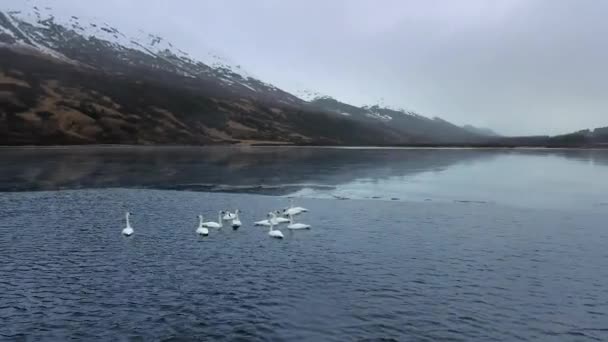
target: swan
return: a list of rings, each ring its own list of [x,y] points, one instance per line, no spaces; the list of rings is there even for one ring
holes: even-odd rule
[[[210,222],[204,222],[202,225],[207,228],[216,228],[218,229],[223,227],[222,211],[221,210],[218,214],[218,222],[208,221]]]
[[[307,224],[300,223],[296,223],[293,218],[293,215],[290,215],[290,223],[287,227],[288,229],[295,230],[311,229],[311,226]]]
[[[236,213],[231,213],[231,212],[227,210],[228,211],[222,212],[225,213],[222,219],[226,221],[232,220],[236,218]]]
[[[275,215],[270,219],[268,219],[255,222],[254,223],[255,226],[270,226],[272,220],[272,225],[278,225],[282,223],[286,223],[290,220],[282,217],[278,217],[273,213],[269,213],[269,215],[271,214]],[[278,214],[281,211],[277,211]]]
[[[209,232],[207,228],[203,226],[204,222],[202,214],[198,216],[199,220],[199,225],[196,231],[196,233],[201,235],[204,236],[208,236],[209,234]]]
[[[254,222],[254,225],[257,226],[270,226],[270,222],[267,218],[266,220],[263,220]]]
[[[293,200],[294,199],[290,198],[290,206],[282,211],[284,216],[288,216],[292,215],[293,216],[298,215],[304,212],[308,212],[308,209],[301,207],[294,207],[293,204]]]
[[[270,226],[268,234],[270,237],[279,239],[283,239],[284,236],[283,236],[282,232],[278,230],[274,230],[274,228],[273,219],[274,219],[276,215],[273,213],[268,214],[271,216],[272,216],[269,221],[270,222]]]
[[[134,233],[134,229],[131,227],[129,218],[131,214],[130,212],[126,212],[126,216],[125,214],[126,220],[126,227],[122,230],[122,234],[125,236],[130,236]]]
[[[289,219],[284,217],[274,215],[276,216],[273,219],[275,224],[288,223],[291,221]],[[281,213],[280,211],[276,211],[277,215],[281,215]]]
[[[232,221],[232,228],[236,230],[236,229],[240,228],[240,227],[242,224],[239,217],[239,210],[237,209],[234,214],[235,216],[235,217]]]

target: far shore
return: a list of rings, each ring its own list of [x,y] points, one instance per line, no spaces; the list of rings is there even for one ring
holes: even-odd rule
[[[280,142],[245,142],[240,143],[197,145],[145,145],[123,144],[90,144],[68,145],[0,145],[0,150],[5,149],[69,149],[73,148],[116,149],[129,149],[136,148],[149,149],[198,148],[213,148],[234,147],[251,148],[249,147],[264,148],[270,147],[293,148],[312,148],[335,149],[452,149],[507,150],[511,150],[515,149],[520,150],[608,150],[608,145],[574,146],[543,146],[523,145],[519,146],[515,145],[469,145],[465,144],[443,145],[426,145],[421,144],[417,145],[335,145],[295,144]]]

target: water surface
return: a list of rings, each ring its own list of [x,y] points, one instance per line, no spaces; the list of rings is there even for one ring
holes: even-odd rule
[[[186,147],[131,147],[23,149],[0,149],[0,157],[5,167],[0,170],[0,191],[20,191],[95,188],[140,188],[291,195],[299,197],[414,201],[483,202],[529,207],[569,209],[597,208],[608,204],[608,150],[484,149],[350,149],[328,148],[248,147],[222,147],[208,148]]]
[[[602,341],[608,339],[608,240],[605,172],[608,165],[605,151],[417,150],[387,150],[194,148],[144,149],[105,148],[97,149],[1,150],[0,202],[0,340],[161,340],[334,341],[359,340],[482,341]],[[290,232],[283,228],[284,241],[270,239],[265,228],[250,226],[270,209],[286,207],[287,199],[276,195],[295,195],[297,203],[311,210],[299,220],[313,225],[312,231]],[[245,225],[238,231],[224,228],[203,239],[194,234],[199,212],[212,220],[220,209],[240,207]],[[134,212],[135,235],[128,239],[120,235],[126,210]]]

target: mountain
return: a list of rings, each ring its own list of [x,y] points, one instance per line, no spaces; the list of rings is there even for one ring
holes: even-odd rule
[[[608,146],[608,127],[603,127],[599,128],[592,129],[587,129],[569,134],[555,136],[550,138],[550,142],[555,144],[570,145],[604,146]]]
[[[407,138],[409,143],[424,143],[428,144],[455,143],[453,142],[465,143],[478,142],[484,140],[485,136],[476,132],[472,132],[439,118],[430,119],[414,112],[401,109],[395,109],[383,107],[377,105],[358,107],[347,104],[330,97],[319,97],[309,103],[312,108],[323,110],[338,116],[347,117],[352,119],[369,125],[380,123],[387,130],[395,133]]]
[[[603,127],[599,128],[582,130],[572,133],[553,136],[532,136],[510,137],[491,137],[483,143],[477,144],[482,146],[505,147],[519,147],[523,146],[536,147],[571,148],[604,148],[608,147],[608,127]]]
[[[85,144],[108,143],[133,144],[202,144],[242,142],[312,144],[400,144],[459,143],[479,141],[483,136],[437,118],[429,119],[414,113],[377,106],[357,107],[326,98],[308,101],[260,80],[219,54],[212,51],[193,56],[159,36],[142,33],[129,35],[108,24],[56,13],[51,7],[36,6],[20,11],[0,10],[0,144]]]

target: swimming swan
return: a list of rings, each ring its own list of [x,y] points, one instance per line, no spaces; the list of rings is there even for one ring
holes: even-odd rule
[[[272,220],[272,225],[278,225],[282,223],[286,223],[290,220],[282,217],[278,217],[273,213],[271,214],[275,215],[272,218],[255,222],[254,223],[255,226],[270,226]]]
[[[235,217],[232,221],[232,228],[236,230],[236,229],[240,228],[242,224],[239,217],[239,210],[237,209],[234,214],[235,216]]]
[[[218,229],[223,227],[222,211],[221,210],[218,214],[218,222],[208,221],[210,222],[205,222],[203,223],[203,227],[210,228],[216,228]]]
[[[271,216],[272,216],[269,221],[270,222],[270,226],[268,234],[270,237],[279,239],[283,239],[284,236],[283,236],[282,232],[278,230],[274,230],[273,217],[274,219],[276,215],[273,213],[268,214]]]
[[[294,199],[290,198],[290,205],[288,208],[284,209],[283,214],[284,216],[288,216],[292,215],[293,216],[298,215],[304,212],[308,212],[308,209],[301,207],[294,207],[293,204],[293,200]]]
[[[270,226],[270,223],[268,219],[264,220],[254,222],[254,225],[257,226]]]
[[[209,233],[208,229],[203,226],[204,222],[203,221],[203,216],[201,215],[198,216],[199,220],[199,225],[196,231],[196,233],[201,235],[204,236],[208,236],[209,234]]]
[[[122,230],[122,234],[127,237],[132,235],[134,233],[134,229],[131,227],[129,218],[131,214],[130,212],[126,212],[126,216],[125,214],[126,220],[126,227]]]
[[[306,224],[300,223],[296,223],[293,218],[293,215],[290,215],[290,224],[286,227],[289,229],[293,230],[297,230],[310,229],[311,227],[311,226]]]
[[[287,218],[279,216],[275,216],[274,219],[275,224],[288,223],[291,221]],[[277,215],[281,215],[281,212],[279,211],[276,212]]]
[[[232,220],[236,218],[236,213],[232,213],[229,211],[225,211],[222,219],[226,221]]]

